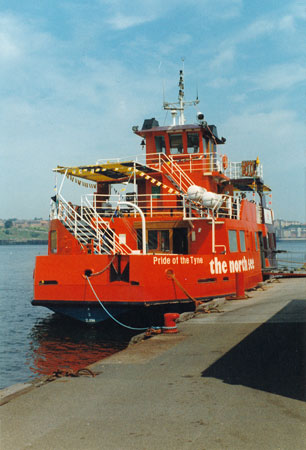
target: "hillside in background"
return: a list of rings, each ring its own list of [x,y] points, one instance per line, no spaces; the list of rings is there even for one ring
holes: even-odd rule
[[[15,244],[47,244],[48,236],[48,231],[49,221],[41,219],[25,220],[12,219],[4,220],[0,220],[0,245]]]

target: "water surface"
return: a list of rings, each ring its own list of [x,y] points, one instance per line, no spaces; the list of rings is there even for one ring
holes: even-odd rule
[[[126,347],[133,333],[122,328],[113,323],[90,326],[71,319],[62,317],[42,307],[35,307],[31,305],[33,294],[33,272],[36,255],[43,255],[47,253],[47,246],[23,245],[0,246],[0,312],[2,320],[0,331],[0,389],[18,382],[26,382],[40,375],[48,375],[59,369],[68,369],[74,371]]]

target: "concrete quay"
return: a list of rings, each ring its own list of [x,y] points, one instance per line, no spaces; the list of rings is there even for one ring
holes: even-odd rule
[[[250,292],[251,299],[227,302],[219,306],[215,313],[199,313],[194,318],[178,324],[179,333],[175,335],[158,335],[130,346],[125,350],[89,367],[99,374],[95,377],[63,378],[30,390],[11,399],[0,407],[1,425],[1,450],[37,449],[42,450],[88,449],[119,450],[190,449],[194,450],[237,449],[293,449],[298,450],[306,448],[306,279],[289,279],[265,285],[263,290]]]

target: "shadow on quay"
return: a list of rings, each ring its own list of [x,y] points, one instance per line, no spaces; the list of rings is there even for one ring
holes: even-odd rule
[[[270,319],[255,330],[242,341],[202,373],[202,377],[210,377],[220,379],[225,383],[235,385],[241,385],[302,401],[306,401],[306,388],[305,384],[306,374],[306,300],[292,300],[289,304]]]

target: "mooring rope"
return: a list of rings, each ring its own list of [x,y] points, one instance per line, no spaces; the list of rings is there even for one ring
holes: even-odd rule
[[[144,331],[148,329],[148,327],[142,328],[134,327],[124,324],[115,318],[107,309],[100,300],[93,287],[90,281],[88,276],[86,276],[87,281],[95,297],[99,303],[100,305],[110,318],[115,321],[119,325],[131,330],[142,331]]]

